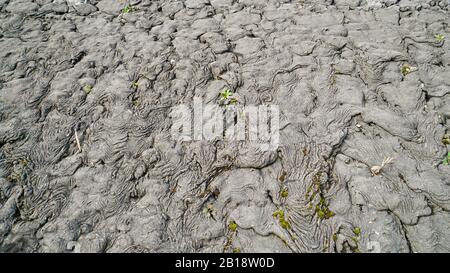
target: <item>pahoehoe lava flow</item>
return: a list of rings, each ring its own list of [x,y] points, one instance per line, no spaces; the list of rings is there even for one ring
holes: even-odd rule
[[[450,0],[0,0],[0,252],[405,252],[450,252]],[[220,105],[231,96],[237,106],[277,105],[279,110],[279,144],[269,150],[245,141],[189,141],[173,139],[173,107],[192,104],[196,97],[209,104]]]

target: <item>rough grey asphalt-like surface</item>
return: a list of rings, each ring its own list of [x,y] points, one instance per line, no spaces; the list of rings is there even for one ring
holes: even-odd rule
[[[62,0],[0,0],[0,252],[7,252],[298,252],[450,252],[450,166],[443,161],[447,154],[450,119],[450,6],[448,1],[410,0],[196,0],[179,1]],[[242,105],[279,104],[281,116],[280,146],[275,150],[262,151],[247,143],[224,143],[220,141],[181,142],[171,139],[171,107],[192,101],[194,96],[201,96],[207,103],[218,103],[220,91],[227,87],[236,93]],[[370,169],[389,157],[394,160],[374,176]],[[406,64],[415,69],[403,76],[400,68]],[[128,13],[120,12],[128,3],[135,8]],[[78,150],[74,131],[79,139],[82,150]]]

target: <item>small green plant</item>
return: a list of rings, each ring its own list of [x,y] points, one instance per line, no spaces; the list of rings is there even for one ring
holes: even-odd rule
[[[135,98],[137,99],[133,99],[132,102],[133,106],[135,107],[139,107],[141,103],[142,102],[138,99],[140,98]]]
[[[323,196],[320,185],[322,173],[320,172],[316,172],[318,173],[315,173],[312,179],[311,183],[306,192],[306,196],[305,197],[311,202],[308,207],[309,209],[313,209],[313,205],[312,202],[317,199],[315,199],[317,196],[320,197],[319,203],[315,205],[315,212],[320,219],[328,219],[334,216],[336,214],[329,209],[325,199]]]
[[[353,230],[353,233],[357,236],[359,236],[361,233],[361,231],[359,227],[355,227]]]
[[[406,64],[402,66],[401,71],[402,75],[405,76],[411,72],[411,67],[408,65]]]
[[[232,232],[235,232],[237,230],[238,226],[236,222],[235,221],[231,221],[228,225],[228,229]]]
[[[280,210],[278,210],[273,213],[273,217],[277,218],[279,221],[280,226],[285,229],[290,229],[291,227],[290,223],[285,219],[284,211]]]
[[[321,197],[319,202],[320,203],[316,205],[316,209],[315,210],[317,214],[317,216],[321,219],[328,219],[334,216],[336,214],[329,209],[324,197]]]
[[[450,161],[450,152],[448,152],[446,156],[443,160],[443,164],[445,165],[449,165]]]
[[[90,85],[88,84],[83,87],[83,91],[87,94],[89,94],[92,90],[93,87]]]
[[[220,99],[220,100],[224,102],[224,105],[228,106],[229,105],[235,105],[238,101],[234,96],[234,94],[230,89],[226,88],[219,93]]]
[[[224,251],[226,251],[232,247],[233,243],[233,239],[236,235],[236,232],[238,228],[238,224],[233,220],[228,223],[228,228],[229,232],[227,236],[227,240],[224,246]],[[240,248],[233,248],[232,251],[234,253],[238,253],[240,252]],[[239,252],[236,252],[237,251]]]
[[[440,42],[444,41],[445,37],[444,35],[440,34],[435,34],[434,36],[437,41]]]
[[[450,136],[448,135],[444,135],[442,139],[442,143],[445,145],[450,145]]]
[[[28,160],[25,158],[20,158],[19,160],[18,158],[18,162],[17,160],[18,164],[19,164],[23,167],[26,167],[28,164]]]
[[[283,198],[287,198],[289,193],[289,192],[287,187],[283,187],[285,188],[282,188],[280,192],[280,196]]]
[[[221,100],[225,100],[229,99],[233,96],[233,92],[227,88],[225,89],[224,90],[220,92],[220,96]]]
[[[131,82],[131,86],[133,89],[137,89],[139,86],[138,81],[136,80]]]
[[[238,247],[234,248],[233,248],[232,252],[235,253],[241,253],[241,249]]]
[[[404,64],[401,68],[401,72],[403,76],[405,76],[413,72],[418,70],[418,68],[417,67],[413,67],[408,64]]]
[[[122,9],[122,11],[121,12],[125,14],[125,13],[129,13],[135,11],[136,9],[135,7],[130,4],[126,6]]]
[[[337,233],[335,233],[332,235],[332,239],[335,243],[337,241],[338,237]]]

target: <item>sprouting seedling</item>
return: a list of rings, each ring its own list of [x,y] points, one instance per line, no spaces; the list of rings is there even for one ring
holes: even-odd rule
[[[138,81],[136,80],[131,82],[131,86],[133,89],[137,89],[139,86]]]
[[[408,64],[404,64],[401,68],[401,72],[403,76],[405,76],[412,72],[417,71],[418,69],[417,67],[413,67]]]
[[[384,159],[381,165],[382,166],[374,166],[370,168],[372,175],[376,175],[380,174],[383,168],[387,165],[391,163],[392,163],[393,159],[394,158],[388,157]]]
[[[444,41],[445,37],[444,35],[440,34],[435,34],[434,36],[437,41],[440,42]]]
[[[130,13],[131,9],[131,8],[129,5],[127,6],[122,9],[122,13]]]
[[[122,10],[122,13],[129,13],[135,11],[136,9],[135,7],[129,4],[130,5],[125,6]]]
[[[141,103],[142,102],[138,99],[140,98],[135,98],[137,99],[133,99],[132,102],[132,103],[134,107],[138,107]]]
[[[328,219],[334,216],[336,214],[330,210],[326,201],[324,197],[322,195],[318,204],[317,204],[315,209],[316,213],[320,220],[321,219]]]
[[[220,94],[221,100],[226,100],[232,97],[233,96],[233,92],[227,88],[223,90]]]
[[[403,76],[405,76],[412,72],[417,71],[418,69],[417,67],[413,67],[408,64],[404,64],[401,68],[401,72]]]
[[[280,210],[278,210],[273,213],[273,217],[277,218],[281,227],[285,229],[290,229],[291,227],[290,223],[285,219],[285,216],[284,211]]]
[[[408,65],[406,64],[402,66],[401,71],[402,75],[405,76],[411,72],[411,67]]]
[[[443,164],[445,165],[449,165],[450,161],[450,152],[448,152],[446,156],[443,160]]]
[[[361,233],[361,229],[359,227],[355,227],[353,230],[353,233],[357,236],[359,236]]]
[[[235,232],[237,230],[238,226],[236,222],[235,221],[231,221],[228,225],[228,227],[231,232]]]
[[[225,102],[223,103],[227,106],[231,104],[231,105],[235,105],[238,101],[234,94],[230,89],[226,88],[224,90],[220,92],[220,100]]]
[[[241,249],[238,247],[235,248],[231,251],[234,253],[241,253]]]
[[[336,242],[338,238],[338,234],[336,233],[335,232],[332,236],[332,240],[335,242]]]

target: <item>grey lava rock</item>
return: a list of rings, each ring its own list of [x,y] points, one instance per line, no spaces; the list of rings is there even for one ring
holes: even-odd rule
[[[0,0],[0,252],[445,252],[449,252],[450,238],[450,76],[449,18],[448,1],[394,0],[241,0],[87,0]],[[206,113],[193,126],[190,119],[209,108],[228,115],[217,118]],[[278,132],[278,143],[267,143],[267,131]],[[242,139],[226,139],[234,130],[221,131],[225,125],[235,129]],[[257,128],[240,124],[241,117],[258,121]],[[185,127],[193,131],[182,139],[173,136]],[[278,116],[279,123],[272,123],[262,109],[268,109],[271,117]]]
[[[61,2],[59,3],[51,3],[45,4],[40,7],[39,11],[44,12],[53,12],[58,14],[62,14],[67,13],[69,9],[66,3],[65,2]]]
[[[74,8],[79,15],[86,16],[97,11],[98,10],[96,6],[89,4],[77,4],[79,5],[75,5]]]
[[[8,12],[17,14],[18,13],[28,13],[32,12],[37,11],[39,7],[37,4],[30,0],[17,0],[13,1],[9,1],[8,6],[7,4],[6,11]]]

